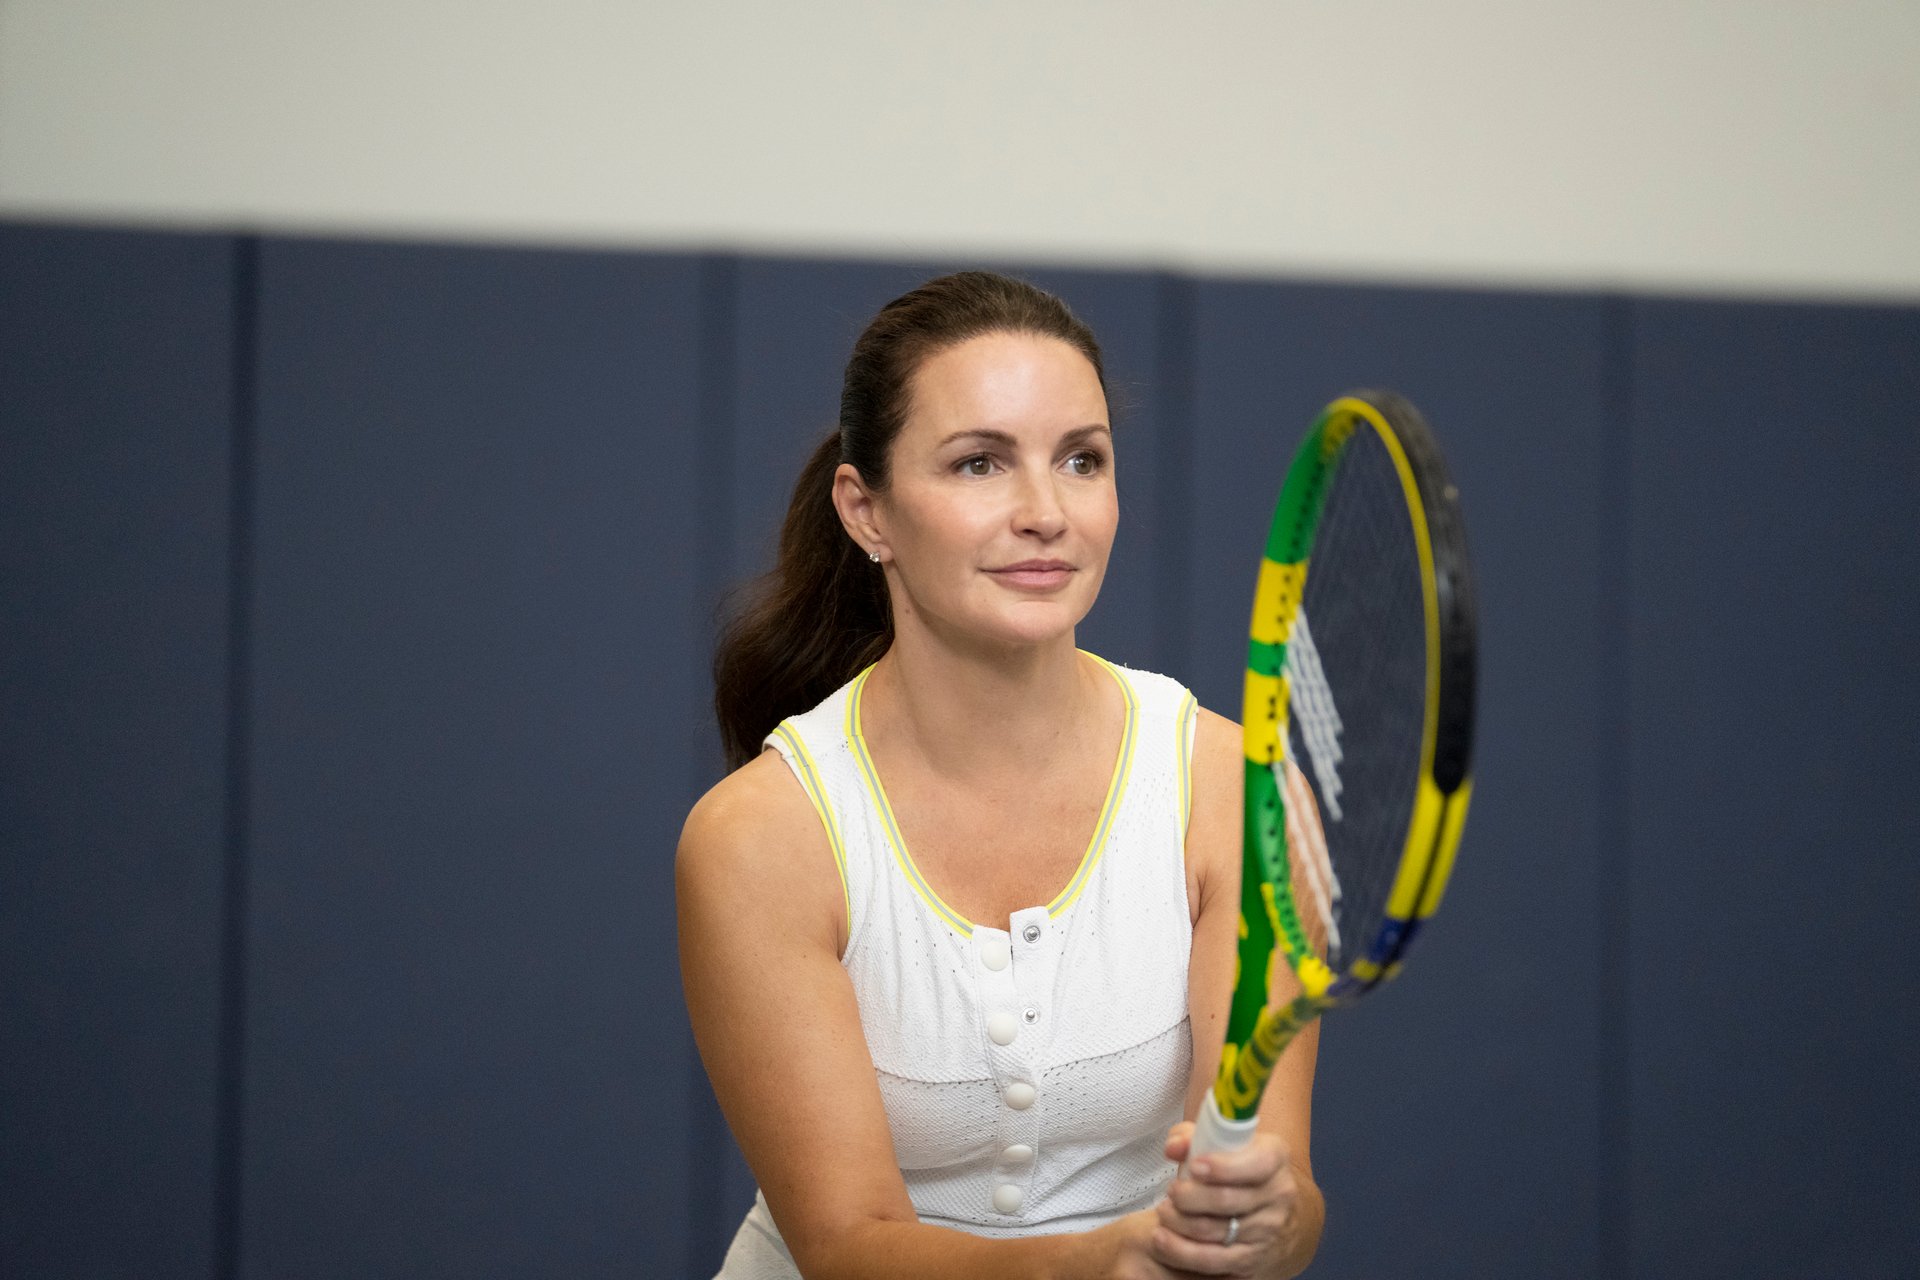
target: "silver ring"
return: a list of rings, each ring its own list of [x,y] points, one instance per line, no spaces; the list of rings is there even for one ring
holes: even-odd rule
[[[1237,1216],[1230,1216],[1226,1235],[1222,1242],[1223,1246],[1229,1246],[1235,1243],[1239,1232],[1240,1223]]]

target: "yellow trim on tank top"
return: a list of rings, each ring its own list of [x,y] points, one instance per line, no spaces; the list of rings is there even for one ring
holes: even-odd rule
[[[849,934],[852,930],[850,889],[846,867],[846,854],[842,837],[819,775],[818,768],[803,740],[790,721],[781,721],[774,731],[792,750],[799,765],[797,772],[810,801],[819,816],[828,837],[837,872],[842,886]]]
[[[881,820],[894,859],[911,888],[941,919],[965,937],[977,927],[939,897],[913,861],[867,747],[861,728],[861,706],[865,685],[874,667],[870,666],[855,677],[847,702],[845,731],[863,780]],[[1080,863],[1066,887],[1045,907],[1051,917],[1057,917],[1078,897],[1099,861],[1126,789],[1137,735],[1138,701],[1128,680],[1105,659],[1081,650],[1106,670],[1120,688],[1126,708],[1122,740],[1098,824]]]
[[[1194,725],[1198,708],[1196,698],[1189,691],[1184,698],[1176,725],[1176,741],[1179,763],[1178,781],[1181,827],[1184,855],[1184,838],[1190,827],[1192,792],[1191,775]]]

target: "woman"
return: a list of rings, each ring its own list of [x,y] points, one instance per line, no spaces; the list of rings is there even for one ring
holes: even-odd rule
[[[720,644],[716,705],[734,771],[695,806],[681,839],[677,872],[683,978],[696,1038],[720,1102],[761,1189],[723,1264],[723,1278],[1294,1276],[1315,1250],[1324,1209],[1306,1157],[1315,1032],[1291,1046],[1266,1094],[1260,1134],[1247,1149],[1203,1157],[1173,1177],[1218,1057],[1232,980],[1237,919],[1241,758],[1238,730],[1164,677],[1119,669],[1074,648],[1074,628],[1096,599],[1117,522],[1112,436],[1097,342],[1057,298],[1001,275],[964,273],[935,280],[886,306],[859,339],[846,372],[840,426],[803,468],[783,530],[778,567]]]

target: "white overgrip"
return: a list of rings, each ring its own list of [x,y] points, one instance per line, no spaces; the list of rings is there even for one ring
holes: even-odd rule
[[[1220,1111],[1213,1093],[1210,1088],[1205,1096],[1197,1118],[1188,1159],[1218,1151],[1236,1149],[1246,1145],[1253,1137],[1258,1125],[1257,1116],[1235,1121],[1225,1118]]]

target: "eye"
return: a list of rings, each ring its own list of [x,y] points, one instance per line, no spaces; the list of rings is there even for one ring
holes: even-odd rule
[[[1104,464],[1105,459],[1097,450],[1083,450],[1070,456],[1065,463],[1072,475],[1085,477],[1097,474]]]
[[[990,456],[983,454],[970,456],[957,462],[955,469],[961,474],[972,477],[984,477],[990,475],[993,469],[993,461]]]

